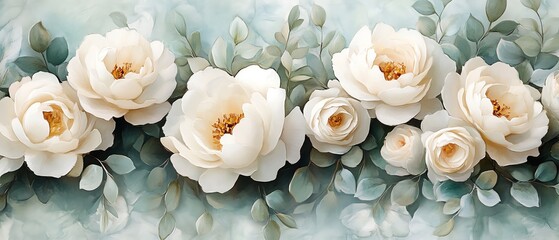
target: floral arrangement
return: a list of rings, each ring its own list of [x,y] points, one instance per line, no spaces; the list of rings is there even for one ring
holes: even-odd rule
[[[558,190],[557,165],[559,158],[559,115],[558,32],[547,31],[539,15],[540,0],[521,0],[524,6],[539,18],[520,21],[501,18],[507,7],[507,0],[487,0],[484,20],[470,15],[464,26],[454,27],[443,24],[444,10],[451,0],[436,2],[420,0],[412,5],[420,15],[416,29],[397,29],[385,23],[362,27],[348,43],[340,33],[325,31],[326,11],[316,4],[307,10],[309,16],[301,16],[301,6],[292,7],[284,27],[274,35],[278,45],[257,46],[249,40],[250,30],[242,18],[235,18],[230,25],[230,39],[218,38],[210,48],[203,48],[200,32],[189,32],[184,17],[178,13],[173,16],[178,44],[171,45],[143,36],[119,11],[110,14],[117,28],[104,34],[87,34],[72,57],[65,37],[54,37],[40,21],[29,30],[28,41],[33,53],[15,58],[2,73],[0,109],[0,209],[9,212],[10,205],[35,197],[44,204],[55,198],[81,198],[83,205],[63,207],[95,217],[95,230],[109,233],[121,230],[131,211],[155,211],[161,217],[156,227],[161,240],[179,231],[196,235],[210,234],[215,220],[212,214],[250,202],[250,215],[262,233],[255,238],[279,239],[283,231],[301,226],[300,216],[310,217],[319,225],[341,225],[354,237],[407,237],[416,217],[433,226],[432,236],[445,237],[475,219],[480,212],[510,205],[521,208],[538,208],[542,197]],[[187,228],[178,211],[188,204],[197,205],[197,218]],[[134,200],[129,197],[128,192],[140,193]],[[475,229],[480,227],[472,223],[465,228]],[[557,218],[547,217],[548,224]]]

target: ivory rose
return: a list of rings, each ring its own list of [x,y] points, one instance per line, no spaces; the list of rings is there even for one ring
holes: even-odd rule
[[[55,76],[49,73],[39,72],[32,76],[23,78],[20,82],[13,83],[9,89],[10,97],[6,97],[0,100],[0,108],[3,112],[0,116],[0,153],[3,157],[0,161],[0,175],[18,169],[24,161],[31,170],[38,176],[60,177],[68,174],[74,176],[81,174],[83,166],[82,154],[88,153],[94,150],[105,150],[113,144],[113,132],[115,125],[113,120],[105,120],[97,118],[83,111],[79,104],[74,90],[65,82],[60,84]]]
[[[100,118],[107,120],[124,116],[125,120],[134,125],[141,125],[160,121],[170,110],[170,105],[167,100],[175,89],[176,85],[175,77],[177,72],[174,55],[159,41],[149,42],[134,30],[122,29],[115,29],[104,36],[97,34],[87,35],[76,52],[76,56],[69,61],[68,67],[68,82],[76,91],[81,104],[86,111]]]
[[[343,154],[350,150],[351,147],[364,141],[369,133],[370,118],[365,108],[356,100],[350,97],[341,87],[338,81],[329,81],[328,85],[329,89],[313,91],[308,102],[306,104],[303,111],[307,126],[307,134],[314,148],[322,152],[328,152],[336,154]]]
[[[443,52],[439,44],[432,40],[423,36],[417,30],[403,29],[396,31],[389,25],[378,23],[372,31],[366,26],[358,31],[347,48],[334,55],[332,60],[334,73],[347,93],[362,102],[369,111],[370,115],[386,125],[398,125],[406,122],[413,118],[421,119],[427,114],[442,109],[440,101],[436,97],[440,94],[446,74],[455,71],[455,63],[447,56]]]
[[[549,137],[556,137],[559,133],[559,72],[556,72],[549,75],[546,80],[544,85],[542,91],[541,101],[550,121],[549,124],[549,134],[548,132]]]
[[[249,176],[254,180],[264,182],[275,180],[278,170],[287,162],[294,163],[299,160],[301,147],[303,143],[305,130],[303,115],[297,106],[286,117],[284,103],[286,96],[285,90],[281,88],[278,74],[272,69],[265,70],[254,65],[241,69],[234,78],[221,69],[207,68],[192,75],[187,84],[188,90],[182,98],[174,102],[163,129],[165,136],[161,140],[162,144],[173,153],[170,160],[179,174],[198,181],[204,192],[225,192],[231,189],[240,175]]]
[[[421,139],[421,129],[405,124],[397,126],[390,132],[386,135],[384,143],[380,151],[381,155],[390,166],[385,167],[388,174],[401,176],[410,174],[415,175],[421,174],[425,171],[424,152],[424,148]]]

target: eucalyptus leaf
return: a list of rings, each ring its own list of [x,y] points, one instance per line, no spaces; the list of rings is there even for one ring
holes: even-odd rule
[[[441,1],[443,5],[443,7],[445,7],[453,0],[441,0]]]
[[[6,206],[7,200],[6,196],[7,195],[4,194],[0,195],[0,212],[4,210]]]
[[[513,183],[511,189],[510,187],[510,192],[511,196],[521,204],[526,207],[539,207],[539,198],[537,190],[534,187],[531,183],[523,182],[515,182],[517,183]]]
[[[516,65],[521,63],[525,60],[524,54],[522,50],[516,43],[501,39],[498,44],[496,50],[497,55],[499,59],[500,60],[511,65]]]
[[[164,198],[166,209],[167,211],[171,211],[175,210],[178,206],[180,201],[181,194],[181,190],[180,185],[177,180],[175,180],[170,183],[165,194]]]
[[[517,27],[519,25],[517,22],[510,20],[505,20],[500,22],[492,28],[489,30],[492,32],[496,32],[500,33],[504,35],[508,35],[512,33]],[[487,1],[490,2],[494,2],[492,1]]]
[[[433,235],[440,237],[442,237],[446,236],[451,233],[454,227],[454,222],[455,224],[454,218],[450,218],[448,221],[442,224],[435,228]]]
[[[457,63],[459,63],[460,62],[461,54],[459,49],[454,45],[447,43],[442,43],[441,46],[444,53],[450,58]]]
[[[167,174],[164,168],[160,167],[156,167],[151,170],[148,176],[147,181],[147,188],[153,191],[153,190],[157,190],[163,188]]]
[[[51,40],[51,36],[47,30],[44,26],[42,22],[37,22],[39,23],[34,24],[31,29],[29,33],[29,42],[31,47],[35,52],[42,53],[47,50],[48,47]]]
[[[34,193],[28,181],[20,180],[16,180],[9,189],[8,195],[10,199],[16,200],[19,201],[24,201],[34,196]]]
[[[298,85],[292,90],[290,95],[289,97],[290,99],[295,105],[304,104],[305,97],[306,91],[304,85],[300,84],[301,85]]]
[[[337,191],[349,194],[355,194],[356,188],[356,183],[355,178],[352,173],[348,170],[344,168],[338,171],[335,176],[334,185]]]
[[[538,69],[542,69],[546,70],[551,69],[556,66],[559,60],[559,57],[555,55],[547,53],[543,53],[543,52],[539,54],[538,55],[534,64],[534,68]]]
[[[425,198],[431,200],[435,200],[435,197],[433,189],[433,184],[427,179],[423,179],[422,186],[422,193]]]
[[[481,173],[478,177],[475,183],[480,188],[484,190],[488,190],[493,188],[496,184],[498,179],[498,177],[495,171],[493,170],[489,170]]]
[[[342,164],[348,167],[353,168],[360,164],[363,158],[363,153],[362,149],[358,146],[353,146],[350,151],[345,154],[341,157]]]
[[[524,53],[526,55],[530,57],[534,57],[538,55],[540,53],[541,49],[541,44],[538,39],[536,39],[528,35],[523,35],[514,41],[521,49]]]
[[[539,8],[541,3],[540,0],[521,0],[522,5],[533,10],[537,12]]]
[[[534,174],[534,177],[539,180],[543,182],[547,182],[551,181],[555,179],[557,175],[557,167],[553,161],[548,161],[539,165],[536,170]]]
[[[134,210],[140,212],[146,212],[157,208],[160,206],[163,199],[163,196],[156,194],[155,194],[148,192],[144,192],[136,201],[134,204]]]
[[[432,3],[426,0],[417,0],[412,6],[417,12],[423,15],[431,15],[435,13],[435,11],[434,7]]]
[[[386,185],[382,179],[378,178],[364,178],[358,183],[356,192],[354,196],[359,199],[365,201],[370,201],[374,200],[378,198],[383,194],[386,189]]]
[[[113,12],[109,14],[113,22],[116,26],[121,28],[128,27],[127,20],[126,16],[121,12]]]
[[[280,213],[277,213],[276,215],[281,222],[286,226],[290,228],[297,228],[297,224],[295,220],[292,216]]]
[[[184,18],[180,13],[176,12],[174,14],[174,24],[175,28],[180,35],[184,37],[188,36],[187,35],[187,30],[186,23]]]
[[[248,33],[249,33],[248,27],[244,21],[240,18],[239,17],[235,17],[235,18],[230,25],[229,32],[230,36],[232,37],[235,44],[238,44],[242,42],[248,37]]]
[[[116,201],[118,196],[118,187],[113,178],[108,175],[107,174],[106,180],[103,191],[103,194],[107,200],[108,201],[112,204],[115,204]]]
[[[323,153],[313,148],[311,151],[310,155],[310,159],[312,163],[319,167],[328,167],[334,164],[338,158],[338,156],[333,154],[327,153]]]
[[[493,189],[487,190],[477,189],[477,195],[480,202],[486,206],[491,207],[492,207],[499,203],[501,200],[498,193],[494,190]]]
[[[406,206],[410,205],[415,202],[418,197],[419,193],[419,189],[418,182],[410,179],[406,179],[397,183],[393,188],[391,194],[391,198],[393,202],[401,206]]]
[[[197,219],[196,224],[196,230],[199,235],[202,235],[207,233],[211,231],[213,227],[213,219],[212,215],[207,212],[205,212]]]
[[[475,209],[472,195],[471,194],[467,194],[463,196],[462,196],[460,200],[460,205],[461,209],[459,213],[458,212],[458,216],[466,218],[471,218],[475,216]]]
[[[296,202],[300,203],[308,199],[312,195],[313,191],[313,186],[311,177],[311,173],[308,169],[308,167],[302,167],[296,170],[290,183],[289,184],[289,191],[294,198]]]
[[[142,146],[140,152],[140,159],[145,163],[150,166],[154,167],[159,166],[164,162],[164,160],[168,159],[171,154],[165,149],[163,147],[158,139],[154,138],[151,138],[145,142]]]
[[[443,182],[439,182],[435,184],[434,189],[435,196],[437,201],[448,201],[449,199],[456,198],[460,198],[471,191],[471,189],[467,184],[454,182],[455,181],[445,181]]]
[[[228,60],[227,51],[227,45],[224,40],[220,37],[214,42],[214,43],[211,50],[211,54],[213,61],[214,64],[218,67],[223,69],[227,69],[227,58]]]
[[[54,189],[52,184],[50,180],[38,178],[36,178],[34,182],[33,180],[32,187],[37,197],[37,198],[41,203],[46,204],[54,194]]]
[[[294,29],[294,27],[293,27],[296,21],[299,19],[300,15],[300,10],[298,5],[296,5],[292,7],[288,16],[288,21],[289,29]]]
[[[103,170],[100,166],[93,164],[91,164],[85,168],[82,174],[81,173],[81,178],[79,184],[79,188],[87,191],[91,191],[98,188],[101,184],[103,179]]]
[[[116,173],[121,175],[129,173],[135,169],[133,162],[129,157],[121,155],[111,155],[103,162],[105,163]]]
[[[37,72],[42,71],[48,71],[47,67],[41,58],[27,56],[23,56],[18,58],[14,61],[14,62],[16,66],[22,70],[22,71],[31,75]]]
[[[253,204],[251,210],[251,215],[254,220],[259,222],[263,222],[268,220],[269,218],[269,214],[268,207],[263,199],[259,198]]]
[[[321,27],[324,25],[326,18],[326,13],[324,9],[320,6],[316,4],[314,4],[312,5],[311,16],[311,21],[317,26]]]
[[[272,220],[271,220],[263,227],[263,231],[264,239],[267,240],[279,240],[280,238],[281,232],[279,226],[276,221]]]
[[[507,0],[487,0],[486,2],[485,9],[486,15],[488,19],[490,22],[494,22],[502,16],[507,6]]]
[[[510,166],[506,169],[508,169],[513,178],[519,181],[528,181],[533,179],[534,177],[534,170],[525,165],[520,166],[516,166],[512,165],[514,166]]]
[[[460,209],[461,208],[460,203],[460,199],[453,198],[446,202],[443,207],[443,214],[450,215],[457,213]]]
[[[276,190],[266,196],[265,199],[268,206],[273,209],[279,212],[287,212],[290,206],[290,202],[292,201],[290,196],[282,191],[283,190]]]
[[[467,39],[473,42],[478,42],[483,36],[485,32],[485,29],[482,23],[476,18],[470,14],[470,15],[466,22],[466,30],[467,36],[466,34]]]
[[[289,72],[291,72],[293,64],[293,60],[289,53],[287,51],[283,53],[281,57],[281,62],[284,68]]]
[[[436,24],[434,20],[428,17],[422,16],[418,18],[418,21],[416,25],[418,31],[422,34],[427,37],[433,36],[436,32]]]
[[[176,222],[174,217],[170,214],[169,213],[165,213],[163,217],[160,219],[158,227],[158,234],[160,239],[165,239],[174,231]]]
[[[556,36],[549,39],[544,42],[542,48],[542,52],[553,52],[558,50],[559,48],[559,35],[554,35]]]
[[[316,218],[319,224],[322,224],[329,223],[331,218],[337,218],[338,216],[338,197],[337,197],[335,192],[333,191],[328,190],[327,192],[317,205],[315,213],[316,213]]]
[[[46,51],[46,57],[49,62],[54,65],[59,65],[65,61],[68,56],[68,46],[65,38],[61,37],[56,37],[58,38],[54,38],[48,47]]]

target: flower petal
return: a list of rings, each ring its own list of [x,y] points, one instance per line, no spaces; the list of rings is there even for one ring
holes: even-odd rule
[[[69,173],[76,164],[78,158],[76,154],[53,154],[45,152],[29,151],[25,153],[25,161],[30,169],[38,176],[42,176],[53,177],[58,178],[65,175]]]
[[[165,102],[160,104],[155,104],[148,107],[128,111],[124,116],[126,121],[133,125],[139,125],[150,124],[158,122],[169,112],[171,108],[171,104],[169,102]]]
[[[286,157],[286,150],[284,142],[280,140],[278,144],[274,150],[267,155],[260,157],[259,162],[258,170],[250,176],[256,181],[264,182],[268,182],[276,179],[277,175],[279,169],[285,165]]]
[[[229,191],[233,187],[239,176],[239,174],[233,172],[227,169],[217,168],[208,169],[200,175],[199,181],[198,181],[204,192],[208,193],[212,192],[216,192],[223,193]]]

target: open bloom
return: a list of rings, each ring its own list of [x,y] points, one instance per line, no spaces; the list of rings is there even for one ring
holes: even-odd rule
[[[420,119],[427,114],[442,109],[440,101],[436,98],[440,93],[446,74],[455,71],[455,63],[447,56],[443,52],[439,44],[432,40],[423,36],[415,30],[403,29],[396,31],[390,26],[381,23],[376,25],[372,33],[369,28],[365,26],[358,31],[347,48],[333,55],[333,69],[343,88],[353,97],[361,101],[369,111],[371,117],[376,117],[383,123],[387,125],[397,125],[406,122],[415,117]]]
[[[289,115],[285,116],[284,102],[286,97],[284,89],[280,88],[280,78],[274,70],[266,70],[254,65],[243,69],[234,77],[219,69],[207,68],[192,75],[187,84],[188,90],[183,98],[174,102],[163,129],[165,136],[161,140],[162,144],[173,153],[170,160],[178,173],[198,181],[204,192],[225,192],[232,188],[239,175],[249,176],[254,180],[263,182],[275,180],[278,170],[287,162],[294,163],[299,160],[300,149],[304,140],[304,119],[299,107],[292,110]]]
[[[556,72],[549,75],[546,80],[545,84],[542,90],[541,103],[542,101],[543,106],[546,111],[550,121],[549,124],[549,137],[553,137],[559,135],[559,72]]]
[[[114,117],[124,117],[126,121],[134,125],[139,125],[158,122],[168,113],[170,106],[167,100],[175,89],[176,85],[175,77],[177,72],[177,68],[174,62],[175,56],[158,41],[149,42],[136,31],[124,29],[115,29],[104,36],[97,34],[87,35],[76,52],[76,56],[69,61],[68,68],[68,82],[76,91],[84,110],[100,118],[108,120]]]
[[[0,161],[0,175],[18,169],[24,161],[31,170],[38,176],[60,177],[68,174],[76,177],[81,173],[83,166],[82,154],[95,150],[105,150],[113,144],[113,132],[115,125],[113,120],[106,121],[95,117],[83,111],[78,103],[74,90],[65,82],[60,84],[55,76],[49,73],[39,72],[30,77],[26,77],[10,86],[9,91],[11,97],[6,97],[0,100],[0,108],[3,112],[0,116],[0,153],[3,157]]]
[[[421,174],[425,171],[424,152],[424,148],[421,139],[421,129],[405,124],[397,126],[390,132],[386,135],[385,140],[380,152],[385,161],[390,165],[385,167],[388,174],[401,176],[410,174],[415,175]]]
[[[472,127],[466,122],[460,119],[449,116],[446,111],[442,110],[430,115],[426,116],[422,122],[421,127],[424,132],[421,137],[426,149],[425,159],[428,171],[428,176],[432,182],[449,180],[463,182],[469,178],[475,167],[485,155],[485,144],[481,136],[476,129]]]
[[[448,75],[442,92],[443,103],[450,115],[461,119],[473,125],[481,134],[487,145],[487,154],[501,166],[519,164],[527,161],[527,156],[539,156],[538,148],[541,144],[541,139],[546,133],[548,129],[548,118],[543,110],[542,104],[536,101],[539,97],[539,92],[535,89],[522,83],[516,70],[508,65],[499,62],[492,65],[487,65],[482,58],[477,57],[469,60],[462,69],[461,75],[454,73]]]
[[[356,100],[350,97],[341,87],[338,81],[329,81],[328,85],[329,89],[313,91],[309,99],[304,108],[304,114],[307,125],[307,133],[314,148],[322,152],[328,152],[336,154],[343,154],[350,150],[351,147],[364,141],[368,135],[370,122],[370,118],[365,108]]]

